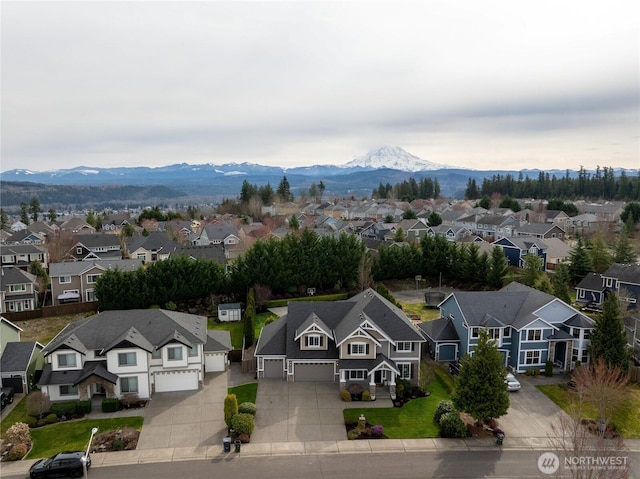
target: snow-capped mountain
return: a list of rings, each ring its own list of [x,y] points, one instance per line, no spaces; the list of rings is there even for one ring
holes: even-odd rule
[[[364,155],[355,158],[341,167],[346,168],[360,168],[370,170],[385,168],[408,172],[414,172],[436,170],[440,169],[451,168],[447,165],[437,164],[427,161],[409,153],[400,147],[385,145],[370,151]]]

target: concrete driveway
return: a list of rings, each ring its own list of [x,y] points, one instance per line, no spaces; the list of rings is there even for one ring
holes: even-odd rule
[[[301,382],[289,383],[279,379],[268,380],[260,380],[256,400],[257,412],[255,420],[256,426],[251,438],[251,443],[325,441],[346,440],[346,433],[343,416],[343,409],[351,407],[394,407],[390,399],[380,399],[368,402],[345,403],[339,397],[339,386],[335,383],[313,382]]]
[[[227,393],[228,372],[205,373],[204,387],[197,391],[155,393],[147,406],[143,411],[144,423],[139,439],[137,449],[148,449],[190,447],[220,445],[227,434],[227,429],[224,419],[224,399]]]
[[[500,426],[510,438],[539,438],[547,440],[552,431],[552,424],[558,425],[558,419],[564,412],[551,400],[535,387],[536,385],[566,383],[564,375],[559,375],[548,378],[544,377],[528,377],[520,374],[516,376],[522,386],[520,391],[510,393],[510,407],[507,414],[498,419]]]

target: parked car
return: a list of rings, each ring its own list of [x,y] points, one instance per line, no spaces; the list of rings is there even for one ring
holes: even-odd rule
[[[460,371],[460,363],[457,359],[456,361],[450,362],[449,365],[449,371],[451,375],[458,375]]]
[[[29,471],[30,479],[57,477],[81,477],[84,473],[83,465],[85,454],[83,451],[68,451],[61,452],[47,459],[41,459],[32,465]],[[86,464],[87,470],[91,465],[91,458],[87,455]]]
[[[521,387],[521,385],[517,378],[511,373],[507,373],[506,377],[505,382],[507,386],[507,391],[519,391]]]
[[[3,387],[0,392],[0,410],[3,410],[6,406],[7,405],[12,403],[14,399],[14,388],[10,387]]]

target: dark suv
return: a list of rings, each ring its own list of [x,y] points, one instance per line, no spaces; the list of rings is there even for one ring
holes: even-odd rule
[[[12,403],[14,398],[14,389],[11,387],[2,387],[0,393],[0,410],[4,410],[5,406]]]
[[[29,471],[31,479],[39,478],[62,477],[79,477],[83,476],[84,470],[83,471],[84,452],[80,451],[71,451],[69,452],[61,452],[47,459],[41,459],[32,465]],[[91,460],[89,455],[86,462],[87,470],[91,465]]]

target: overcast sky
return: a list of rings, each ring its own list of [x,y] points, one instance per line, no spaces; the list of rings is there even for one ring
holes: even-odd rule
[[[410,2],[198,2],[112,1],[55,2],[1,1],[1,172],[22,167],[38,171],[79,166],[159,166],[177,163],[209,163],[248,162],[287,167],[317,164],[342,164],[382,144],[396,145],[430,162],[477,169],[568,168],[606,166],[639,168],[640,134],[640,8],[637,1],[443,1]]]

